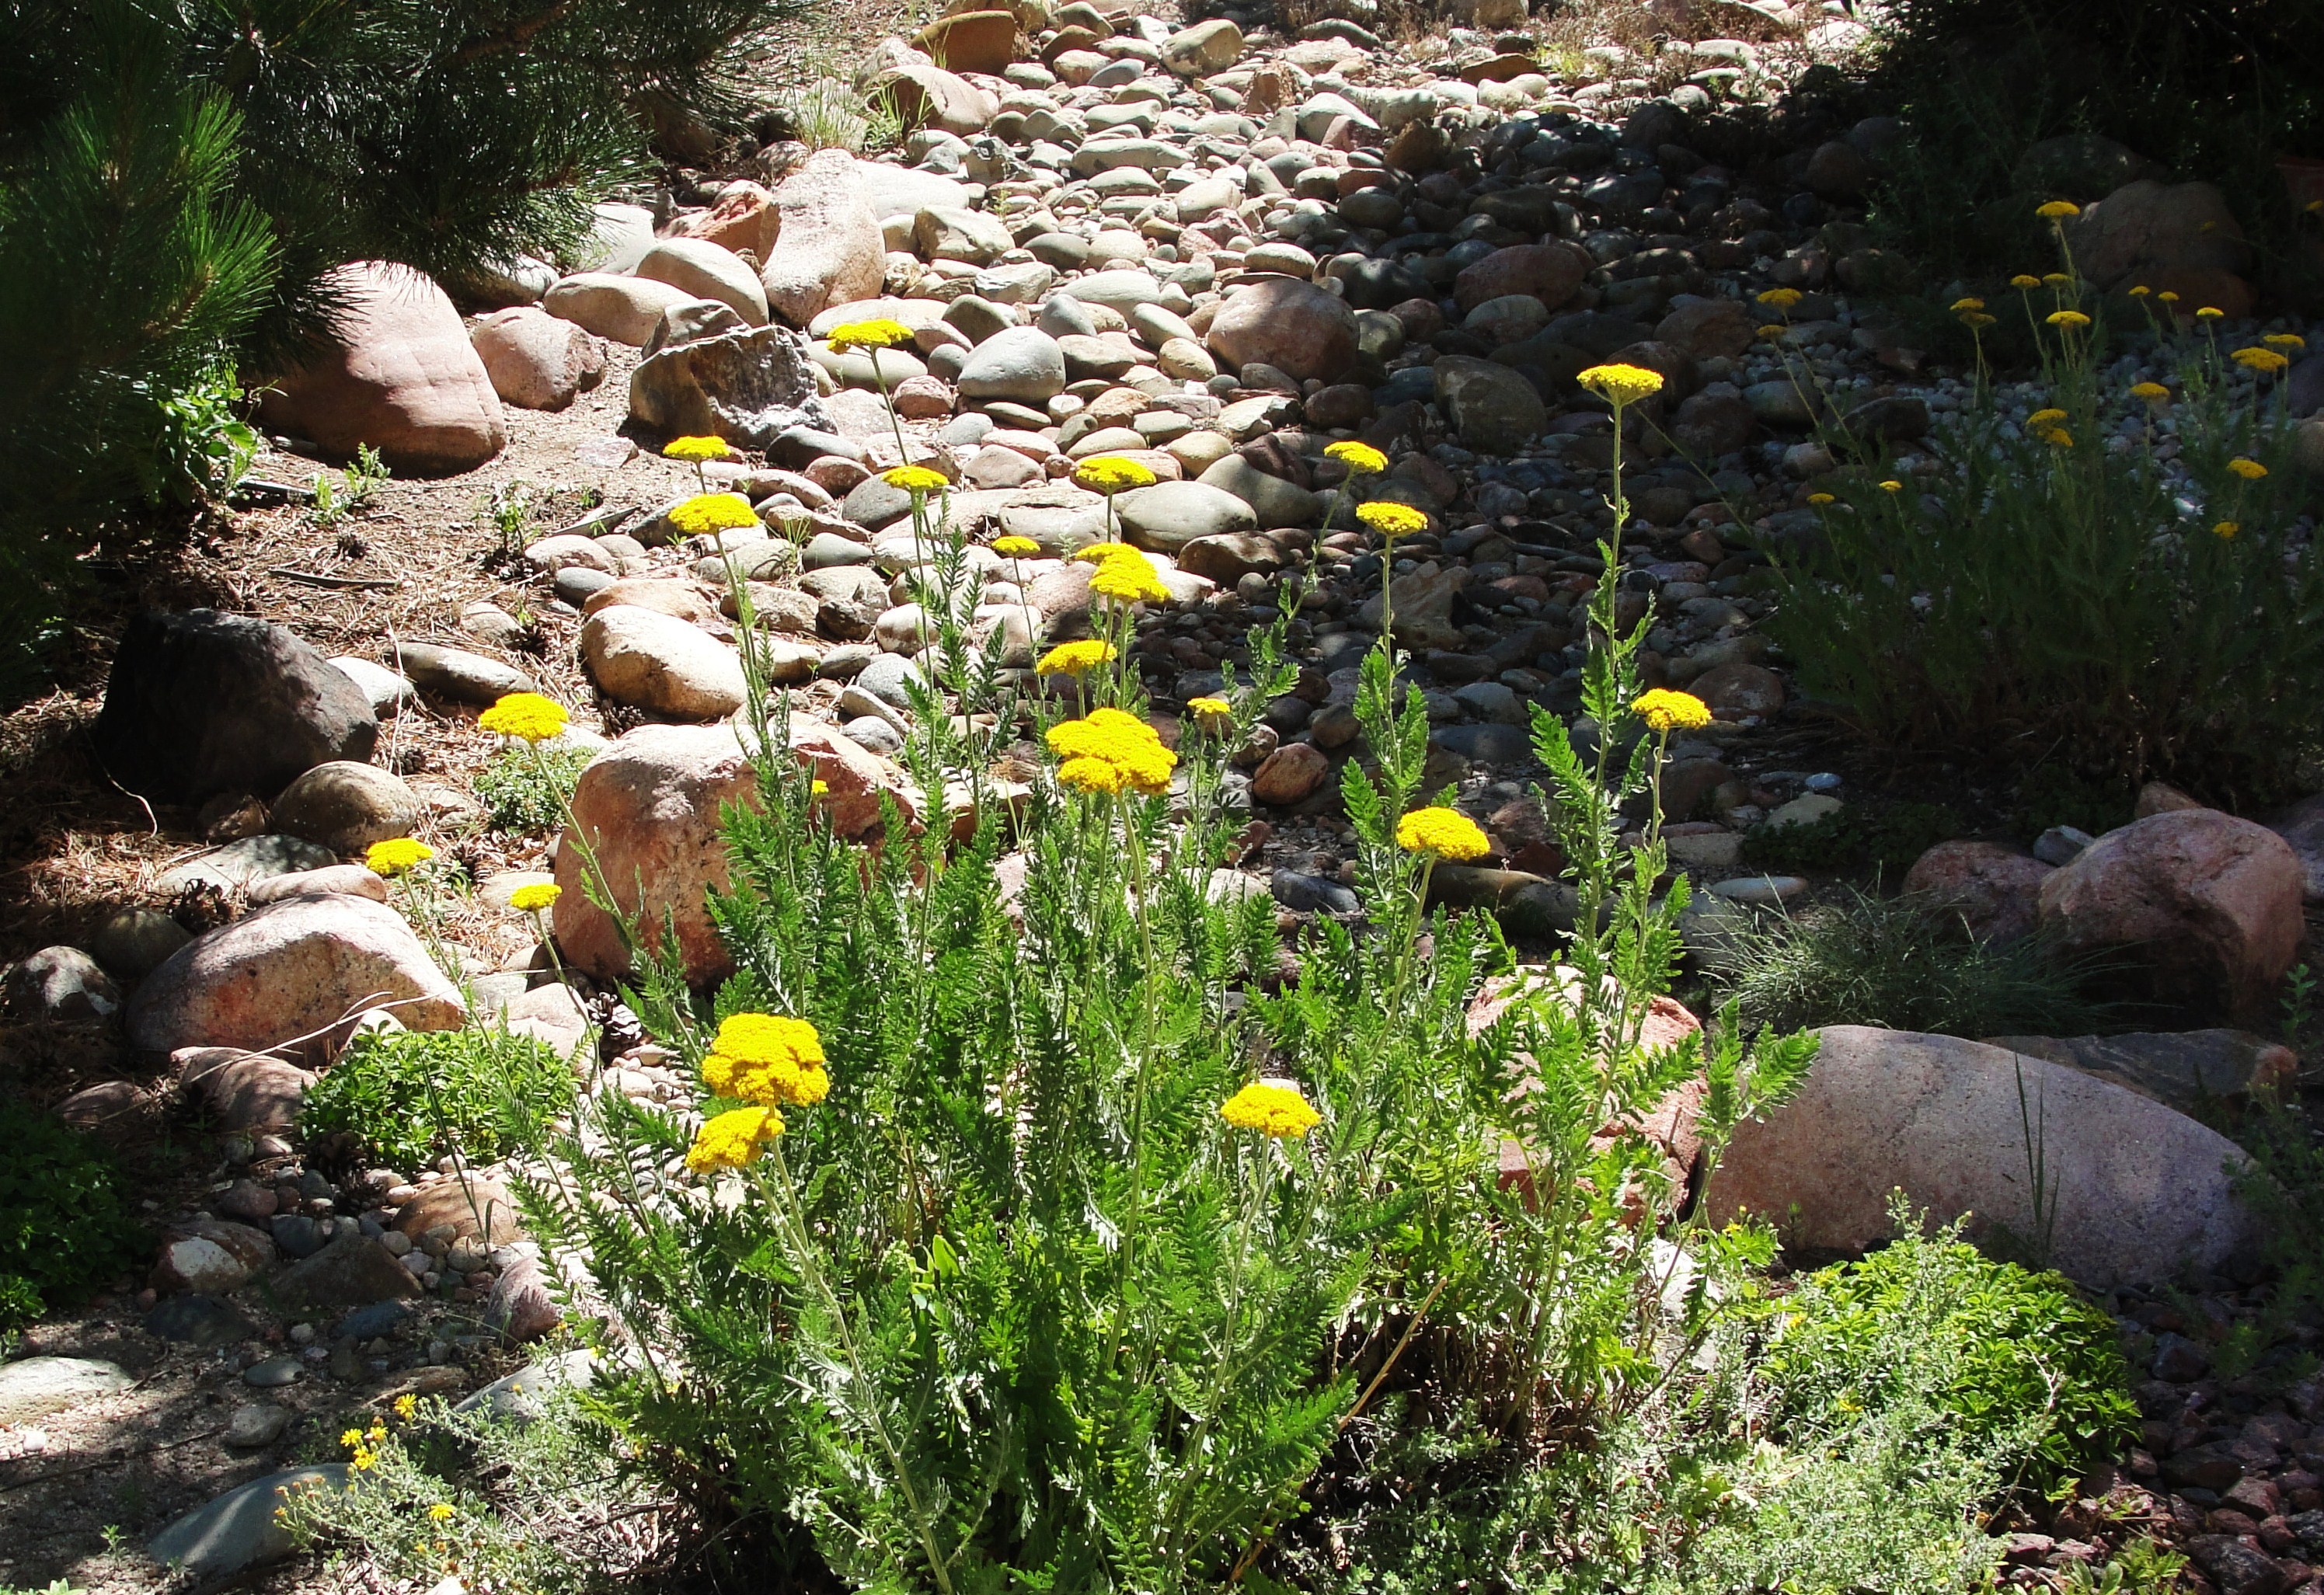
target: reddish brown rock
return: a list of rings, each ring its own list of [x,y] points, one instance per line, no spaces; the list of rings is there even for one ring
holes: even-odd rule
[[[1298,380],[1336,381],[1351,370],[1357,351],[1355,318],[1344,301],[1309,282],[1287,276],[1271,276],[1234,290],[1221,306],[1205,336],[1208,350],[1237,370],[1254,362],[1269,365]]]
[[[1713,667],[1694,678],[1688,690],[1703,701],[1720,719],[1738,719],[1750,715],[1765,718],[1780,712],[1785,701],[1785,689],[1780,678],[1764,667],[1740,660]]]
[[[56,1104],[52,1111],[57,1118],[73,1129],[116,1144],[133,1139],[152,1123],[156,1105],[151,1095],[130,1081],[115,1080],[85,1087]]]
[[[252,1055],[231,1047],[205,1046],[181,1049],[171,1057],[181,1087],[221,1131],[254,1134],[285,1132],[296,1126],[306,1093],[318,1076],[281,1058]]]
[[[908,128],[933,128],[967,138],[982,134],[998,112],[996,97],[954,73],[933,66],[906,65],[882,86],[893,96],[897,110]]]
[[[880,293],[885,272],[885,244],[880,223],[857,173],[853,158],[842,150],[823,150],[813,155],[778,189],[774,197],[780,221],[779,235],[763,262],[761,274],[771,314],[802,328],[825,307],[872,299]]]
[[[507,441],[503,416],[490,376],[448,296],[430,278],[404,267],[364,261],[337,269],[326,281],[345,301],[329,348],[311,364],[278,378],[266,392],[260,410],[266,424],[305,437],[336,457],[352,457],[361,445],[374,447],[394,472],[410,475],[443,475],[471,470],[496,456]]]
[[[2052,867],[2012,847],[1987,842],[1959,840],[1939,844],[1923,853],[1905,876],[1903,886],[1905,892],[1926,894],[1932,901],[1960,916],[1974,936],[1999,944],[2021,939],[2035,929],[2042,883],[2053,872]]]
[[[1252,777],[1251,791],[1254,801],[1278,806],[1290,806],[1303,802],[1321,789],[1330,774],[1330,759],[1313,744],[1294,742],[1278,747],[1261,762]]]
[[[426,1186],[399,1211],[393,1227],[417,1242],[439,1225],[449,1225],[456,1238],[480,1237],[492,1247],[522,1238],[522,1232],[510,1193],[497,1179],[474,1173]]]
[[[709,209],[679,218],[669,230],[672,236],[706,239],[763,266],[779,235],[780,226],[774,196],[765,187],[747,180],[730,183]]]
[[[1695,296],[1675,305],[1655,327],[1655,340],[1678,347],[1696,360],[1740,356],[1756,338],[1755,319],[1740,301]]]
[[[1000,76],[1018,56],[1019,33],[1016,17],[1005,9],[965,12],[938,19],[916,35],[915,45],[947,71]]]
[[[1460,272],[1454,280],[1453,297],[1463,314],[1491,300],[1511,294],[1531,295],[1554,311],[1570,299],[1583,281],[1591,264],[1587,255],[1567,244],[1514,245],[1498,250]]]
[[[2111,292],[2143,284],[2159,293],[2167,290],[2180,294],[2176,309],[2182,317],[2206,306],[2220,309],[2231,319],[2249,314],[2253,292],[2241,275],[2250,268],[2253,252],[2223,194],[2210,183],[2190,182],[2173,185],[2144,179],[2126,184],[2088,207],[2065,228],[2078,271]]]
[[[553,411],[567,409],[578,392],[595,388],[604,377],[605,357],[602,344],[583,327],[531,305],[500,311],[477,322],[470,337],[496,393],[504,402],[529,410]]]
[[[2254,1023],[2268,1017],[2275,984],[2293,961],[2304,932],[2301,908],[2305,879],[2299,858],[2282,837],[2260,825],[2209,809],[2187,809],[2156,815],[2108,833],[2043,882],[2038,917],[2069,952],[2098,954],[2124,962],[2135,972],[2122,977],[2144,1000]]]

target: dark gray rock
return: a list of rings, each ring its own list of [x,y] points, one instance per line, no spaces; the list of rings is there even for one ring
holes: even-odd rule
[[[200,1584],[214,1583],[243,1570],[287,1558],[294,1549],[288,1531],[277,1519],[287,1491],[300,1488],[344,1489],[349,1469],[345,1463],[288,1470],[250,1481],[179,1517],[146,1544],[146,1554],[158,1563],[176,1569]]]
[[[1335,914],[1353,914],[1360,911],[1360,902],[1352,890],[1339,882],[1322,877],[1277,869],[1271,878],[1270,886],[1274,898],[1280,905],[1296,912],[1317,912]]]
[[[276,1281],[276,1291],[286,1303],[319,1307],[358,1306],[420,1294],[420,1283],[380,1241],[351,1231],[341,1233],[321,1250],[286,1269]]]
[[[259,1331],[240,1311],[212,1295],[192,1294],[166,1299],[154,1307],[143,1320],[144,1330],[159,1338],[207,1349],[233,1344],[254,1337]]]
[[[369,761],[376,742],[378,724],[364,690],[318,650],[284,627],[255,618],[197,608],[179,614],[144,613],[131,622],[124,635],[93,734],[97,757],[113,778],[133,792],[166,802],[197,804],[223,792],[276,793],[309,768],[334,760]]]

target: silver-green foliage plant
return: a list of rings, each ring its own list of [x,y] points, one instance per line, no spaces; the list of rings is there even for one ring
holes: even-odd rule
[[[1425,754],[1425,711],[1383,646],[1366,661],[1357,707],[1371,754],[1343,787],[1358,838],[1370,924],[1323,926],[1287,956],[1267,896],[1224,889],[1223,763],[1281,684],[1279,637],[1254,648],[1259,678],[1232,692],[1231,714],[1187,722],[1174,794],[1140,783],[1112,790],[1042,772],[1010,807],[989,788],[1002,732],[946,715],[935,694],[916,695],[917,813],[933,823],[946,790],[977,794],[973,833],[959,840],[894,804],[870,847],[839,835],[788,742],[788,705],[756,690],[746,588],[736,583],[750,678],[757,802],[724,816],[732,889],[712,902],[737,972],[706,1000],[668,963],[648,963],[633,1000],[689,1065],[710,1057],[713,1031],[742,1014],[810,1021],[826,1062],[828,1089],[788,1095],[779,1132],[725,1157],[713,1139],[745,1111],[713,1099],[697,1119],[604,1093],[577,1114],[573,1134],[544,1148],[556,1173],[525,1188],[528,1217],[552,1251],[586,1259],[594,1300],[638,1360],[600,1389],[604,1409],[647,1464],[687,1477],[787,1554],[806,1547],[849,1583],[941,1593],[1005,1589],[1176,1591],[1241,1573],[1300,1507],[1300,1495],[1353,1420],[1422,1365],[1474,1385],[1480,1406],[1517,1444],[1647,1401],[1709,1316],[1706,1279],[1752,1249],[1748,1239],[1681,1233],[1654,1245],[1674,1193],[1639,1118],[1675,1085],[1705,1076],[1705,1139],[1715,1148],[1748,1107],[1775,1099],[1804,1072],[1803,1039],[1744,1048],[1732,1025],[1667,1046],[1647,1046],[1644,1015],[1671,978],[1680,896],[1655,898],[1653,846],[1618,856],[1610,788],[1616,769],[1559,765],[1563,816],[1597,850],[1583,885],[1620,909],[1576,943],[1572,963],[1502,990],[1511,1000],[1489,1020],[1475,1005],[1511,955],[1484,917],[1424,907],[1434,854],[1417,852],[1402,825],[1413,814]],[[973,647],[957,533],[915,504],[915,522],[939,545],[922,575],[941,680],[999,728],[1057,718],[1000,690],[991,649]],[[1245,1087],[1271,1084],[1311,1105],[1305,1120],[1259,1127],[1222,1113]],[[1635,637],[1595,676],[1604,724],[1618,735],[1634,687]],[[1125,669],[1090,690],[1142,708]],[[1615,787],[1652,779],[1659,742]]]
[[[2300,519],[2315,502],[2294,456],[2295,428],[2279,380],[2261,373],[2250,391],[2237,388],[2236,355],[2280,369],[2282,349],[2225,350],[2206,320],[2185,332],[2157,318],[2153,354],[2176,377],[2133,392],[2069,259],[2052,283],[2019,289],[2006,307],[1961,300],[1964,319],[2022,318],[2041,353],[2039,422],[2021,428],[2006,415],[1981,363],[1969,402],[1925,443],[1934,471],[1901,479],[1879,451],[1834,429],[1830,439],[1849,463],[1829,485],[1816,537],[1778,555],[1784,592],[1771,630],[1814,689],[1840,699],[1864,730],[1888,743],[1983,757],[2009,749],[2129,784],[2157,775],[2248,801],[2268,801],[2314,742],[2312,705],[2324,687],[2324,553]]]
[[[549,748],[528,746],[505,750],[479,770],[475,779],[475,797],[485,806],[488,822],[495,830],[536,835],[563,825],[581,772],[595,754],[589,748],[562,746]]]

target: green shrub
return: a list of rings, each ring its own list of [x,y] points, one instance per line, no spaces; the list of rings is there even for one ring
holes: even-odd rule
[[[145,1239],[132,1213],[116,1164],[96,1142],[16,1099],[0,1098],[0,1141],[9,1151],[0,1161],[0,1331],[9,1330],[72,1301],[135,1264],[143,1255]]]
[[[1882,807],[1849,806],[1812,821],[1782,825],[1760,825],[1744,833],[1743,853],[1745,862],[1762,869],[1840,872],[1874,871],[1885,879],[1899,879],[1929,847],[1962,834],[1967,825],[1950,808],[1936,804],[1908,803]]]
[[[2084,301],[2079,286],[2022,293],[1993,311],[2035,326],[2045,356],[2034,399],[2064,413],[2061,424],[2020,435],[1983,382],[1959,419],[1942,421],[1925,447],[1939,469],[1905,487],[1885,458],[1835,433],[1834,453],[1852,462],[1828,481],[1820,535],[1777,555],[1784,588],[1770,627],[1798,664],[1803,683],[1843,703],[1855,724],[1883,743],[1969,760],[2040,759],[2124,790],[2158,776],[2235,808],[2262,806],[2291,791],[2296,764],[2318,740],[2311,706],[2324,689],[2324,549],[2300,524],[2312,494],[2293,458],[2293,429],[2282,404],[2237,387],[2225,353],[2203,333],[2166,334],[2162,352],[2179,369],[2171,400],[2156,404],[2128,393],[2100,330],[2059,329],[2046,319]],[[2249,481],[2229,468],[2238,459],[2265,470]]]
[[[2116,1457],[2137,1438],[2139,1421],[2114,1322],[2062,1277],[1990,1259],[1960,1239],[1958,1222],[1929,1237],[1900,1206],[1901,1238],[1861,1260],[1819,1270],[1767,1309],[1767,1346],[1756,1372],[1774,1395],[1775,1421],[1795,1445],[1854,1430],[1864,1415],[1925,1401],[1934,1424],[1928,1440],[1978,1450],[2002,1443],[2003,1483],[2042,1490]]]
[[[358,1037],[309,1093],[301,1123],[310,1136],[346,1135],[382,1160],[400,1167],[429,1167],[443,1152],[456,1149],[471,1161],[490,1162],[538,1134],[543,1122],[570,1108],[576,1086],[571,1066],[546,1045],[493,1024],[452,1031],[369,1033]]]
[[[1809,908],[1797,917],[1765,916],[1730,936],[1725,987],[1747,1022],[1788,1029],[1845,1023],[1978,1037],[2004,1034],[2075,1035],[2107,1028],[2111,1010],[2082,994],[2091,966],[2061,958],[2039,936],[1997,945],[1970,936],[1958,916],[1914,897],[1887,899],[1854,891],[1840,903]]]
[[[478,772],[474,782],[476,796],[486,807],[489,825],[496,830],[524,834],[537,834],[559,829],[565,823],[566,810],[582,771],[594,755],[590,750],[576,747],[551,747],[537,749],[513,749],[501,752]]]
[[[530,1229],[555,1251],[586,1258],[618,1340],[657,1348],[655,1362],[596,1388],[650,1465],[786,1544],[807,1544],[842,1581],[894,1590],[1175,1590],[1212,1586],[1255,1557],[1376,1392],[1454,1378],[1484,1422],[1521,1447],[1567,1447],[1661,1388],[1669,1341],[1690,1344],[1712,1291],[1665,1286],[1669,1253],[1639,1244],[1641,1215],[1665,1215],[1674,1193],[1659,1148],[1630,1125],[1683,1080],[1702,1077],[1711,1156],[1740,1115],[1795,1085],[1812,1049],[1796,1037],[1746,1048],[1731,1024],[1664,1049],[1640,1044],[1648,995],[1668,989],[1684,893],[1659,901],[1660,836],[1624,852],[1620,803],[1644,788],[1665,742],[1630,738],[1642,630],[1621,635],[1609,581],[1593,611],[1609,638],[1585,680],[1584,705],[1613,733],[1586,766],[1554,720],[1536,728],[1559,796],[1554,819],[1585,895],[1616,903],[1606,928],[1574,944],[1571,964],[1472,1029],[1470,1007],[1509,956],[1488,917],[1424,914],[1430,856],[1398,845],[1398,824],[1423,798],[1426,710],[1379,649],[1364,664],[1356,708],[1375,761],[1343,776],[1370,927],[1321,926],[1287,971],[1268,899],[1217,892],[1213,877],[1239,825],[1222,794],[1226,755],[1288,676],[1277,632],[1254,639],[1255,681],[1235,689],[1231,730],[1193,732],[1180,746],[1183,819],[1163,797],[1080,789],[1044,778],[1010,817],[1025,868],[1004,897],[998,805],[982,804],[973,840],[912,834],[897,813],[872,851],[834,833],[796,761],[780,751],[758,762],[758,806],[724,816],[732,888],[713,908],[738,972],[706,1002],[668,962],[649,962],[634,1001],[650,1027],[721,1089],[780,1098],[782,1130],[707,1092],[700,1121],[605,1093],[549,1152],[571,1177],[520,1187]],[[1028,707],[1004,697],[964,641],[974,590],[931,583],[936,660],[961,713],[930,704],[906,753],[927,813],[955,772],[990,770]],[[734,1081],[711,1046],[744,1047],[745,1014],[812,1022],[829,1093]],[[1227,1120],[1222,1104],[1267,1079],[1292,1081],[1319,1121],[1282,1139]],[[1082,686],[1098,705],[1139,706],[1133,674],[1100,668]],[[778,705],[748,742],[783,751],[788,726]]]

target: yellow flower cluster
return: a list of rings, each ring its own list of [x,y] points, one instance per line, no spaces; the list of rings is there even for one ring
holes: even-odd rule
[[[1269,1082],[1255,1082],[1244,1086],[1221,1106],[1221,1116],[1235,1128],[1254,1131],[1276,1139],[1303,1139],[1320,1120],[1320,1116],[1294,1085]]]
[[[2037,207],[2035,215],[2043,219],[2061,220],[2080,216],[2080,207],[2072,202],[2061,199],[2047,202]]]
[[[2205,306],[2199,308],[2195,313],[2199,319],[2208,321],[2218,320],[2224,318],[2224,311],[2217,307]]]
[[[2244,481],[2255,481],[2269,475],[2268,467],[2255,460],[2241,456],[2228,461],[2227,469]]]
[[[1387,471],[1388,461],[1384,452],[1360,441],[1350,440],[1332,444],[1323,450],[1327,456],[1345,462],[1351,475],[1379,474]]]
[[[2170,391],[2163,384],[2152,382],[2141,382],[2131,386],[2128,390],[2130,395],[2151,403],[2166,402],[2171,398]]]
[[[1087,545],[1069,557],[1074,562],[1099,563],[1120,554],[1135,554],[1139,551],[1131,545],[1118,541],[1102,541]]]
[[[842,325],[834,328],[826,341],[831,348],[841,351],[858,348],[872,349],[898,346],[913,342],[915,336],[909,327],[890,318],[875,318]]]
[[[1092,669],[1111,662],[1118,655],[1111,644],[1102,640],[1086,640],[1060,643],[1042,656],[1036,667],[1038,675],[1065,675],[1077,677]]]
[[[785,1125],[780,1114],[772,1108],[755,1106],[724,1111],[705,1121],[685,1157],[687,1167],[699,1175],[724,1168],[741,1168],[754,1161],[765,1146],[784,1132]]]
[[[1133,551],[1111,556],[1102,562],[1090,583],[1092,594],[1126,603],[1166,601],[1169,596],[1168,589],[1143,555]]]
[[[520,887],[512,893],[509,900],[512,907],[521,912],[536,913],[552,908],[561,896],[561,888],[551,882],[537,882]]]
[[[1416,507],[1383,499],[1357,506],[1355,513],[1359,521],[1388,539],[1426,531],[1429,522],[1427,514]]]
[[[365,854],[366,868],[384,878],[393,878],[407,873],[435,857],[433,848],[413,838],[401,837],[378,842],[370,846]]]
[[[1956,300],[1949,307],[1950,311],[1958,315],[1966,312],[1981,311],[1987,309],[1986,301],[1980,298],[1970,296],[1966,296]]]
[[[2239,523],[2232,520],[2222,520],[2214,524],[2211,530],[2213,533],[2223,540],[2231,540],[2240,530]]]
[[[2263,343],[2280,349],[2302,350],[2306,349],[2306,340],[2299,335],[2286,332],[2266,334],[2262,339]]]
[[[1139,461],[1118,456],[1101,456],[1081,461],[1074,472],[1074,479],[1084,487],[1109,495],[1126,490],[1153,485],[1159,480],[1152,469]]]
[[[2040,430],[2037,435],[2043,441],[2055,447],[2065,448],[2072,447],[2073,439],[2070,431],[2061,426],[2052,426]]]
[[[1225,698],[1205,696],[1188,699],[1185,706],[1201,729],[1215,733],[1231,730],[1233,724],[1232,705]]]
[[[375,1421],[367,1430],[349,1429],[340,1434],[340,1443],[351,1452],[350,1466],[357,1471],[369,1471],[374,1467],[388,1434],[385,1425]]]
[[[1156,796],[1167,791],[1177,757],[1162,745],[1156,732],[1135,715],[1118,709],[1100,707],[1083,719],[1064,722],[1050,729],[1046,739],[1049,747],[1062,761],[1058,779],[1084,790],[1116,792],[1128,788]]]
[[[723,438],[712,436],[685,436],[674,439],[664,447],[660,453],[667,458],[695,463],[727,459],[734,451]]]
[[[1711,723],[1712,716],[1708,705],[1700,698],[1689,693],[1661,688],[1647,691],[1633,703],[1632,709],[1657,733],[1701,729]]]
[[[1777,287],[1762,290],[1756,295],[1757,302],[1779,311],[1788,311],[1802,302],[1803,296],[1799,290],[1786,287]]]
[[[1033,539],[1014,535],[1006,535],[995,539],[991,546],[995,553],[1012,558],[1034,556],[1039,553],[1039,546]]]
[[[2041,279],[2031,274],[2020,273],[2010,278],[2009,286],[2023,292],[2042,286]]]
[[[1626,364],[1615,363],[1589,367],[1578,374],[1579,384],[1618,409],[1640,401],[1662,391],[1665,380],[1661,373],[1651,369]],[[1796,303],[1799,296],[1794,290],[1775,290],[1768,292],[1791,294],[1790,303]],[[1767,294],[1761,294],[1762,301],[1767,300]]]
[[[2083,312],[2069,309],[2061,309],[2052,312],[2044,318],[2049,325],[2070,330],[2086,327],[2091,324],[2091,318]]]
[[[881,474],[881,480],[889,486],[917,494],[945,491],[951,485],[950,480],[940,472],[927,466],[904,465],[890,469]]]
[[[1811,506],[1819,507],[1827,506],[1836,502],[1836,495],[1827,492],[1815,492],[1808,495],[1807,502]]]
[[[2036,410],[2028,416],[2026,424],[2030,428],[2038,429],[2061,422],[2068,419],[2068,412],[2061,409],[2052,407]]]
[[[2255,372],[2271,375],[2282,373],[2290,364],[2288,358],[2276,349],[2254,346],[2234,351],[2231,357],[2238,364]]]
[[[807,1020],[746,1011],[724,1019],[701,1067],[705,1083],[721,1098],[765,1107],[812,1105],[826,1098],[831,1084],[818,1033]]]
[[[1409,852],[1425,852],[1456,862],[1470,862],[1486,855],[1490,850],[1489,839],[1471,819],[1453,809],[1443,807],[1427,807],[1409,811],[1399,819],[1395,834],[1399,847]]]
[[[565,731],[570,717],[567,709],[555,700],[535,692],[505,694],[478,717],[479,727],[487,733],[517,738],[533,743],[555,738]]]
[[[1904,485],[1900,481],[1894,479],[1886,479],[1877,484],[1882,491],[1893,494],[1900,494],[1904,490]]]
[[[719,531],[756,526],[761,522],[748,501],[736,493],[699,493],[682,502],[669,511],[668,518],[672,525],[687,535],[711,535]]]

